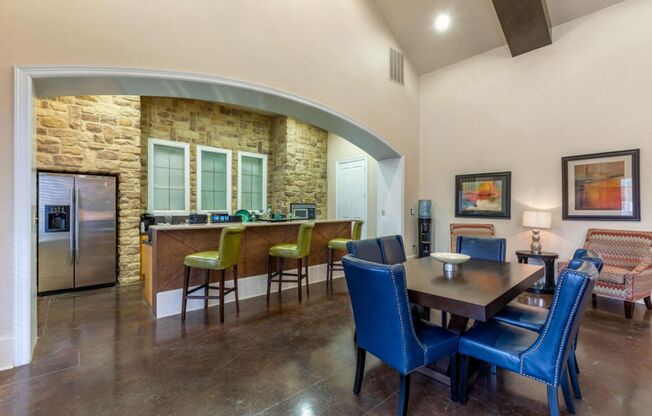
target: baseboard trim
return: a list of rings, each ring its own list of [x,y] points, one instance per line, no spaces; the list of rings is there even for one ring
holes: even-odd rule
[[[0,337],[0,371],[10,369],[14,367],[13,357],[14,341],[14,337]]]
[[[156,317],[157,319],[181,314],[182,288],[158,293],[156,300]],[[239,293],[239,299],[242,300],[267,294],[267,275],[259,275],[238,279]],[[322,264],[309,267],[310,284],[326,281],[326,264]],[[204,305],[204,301],[200,299],[189,299],[187,305],[187,311],[202,309]],[[234,302],[234,294],[226,295],[225,304]],[[297,285],[284,283],[283,290],[291,289],[297,287]],[[210,299],[208,304],[210,308],[219,304],[219,301]],[[273,284],[271,291],[274,293],[278,291],[278,284]],[[340,272],[333,275],[334,279],[344,277]],[[288,270],[288,273],[296,273],[296,270]]]

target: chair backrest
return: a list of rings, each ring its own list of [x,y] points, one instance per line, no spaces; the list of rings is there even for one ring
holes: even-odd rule
[[[457,237],[461,236],[493,238],[495,235],[494,224],[481,224],[477,223],[473,224],[468,224],[454,223],[450,225],[451,251],[456,253],[457,247]]]
[[[506,250],[506,240],[502,238],[481,238],[460,236],[457,240],[457,252],[471,256],[472,258],[486,260],[501,262],[505,262]]]
[[[356,339],[358,346],[369,352],[403,374],[424,364],[424,350],[417,337],[413,326],[408,299],[404,266],[400,264],[396,265],[386,265],[364,261],[347,254],[342,260],[344,271],[352,306],[356,330]]]
[[[310,252],[311,240],[312,233],[315,223],[311,221],[309,222],[302,223],[299,229],[297,241],[297,246],[300,258],[308,256]]]
[[[354,240],[360,240],[361,238],[362,233],[362,229],[364,222],[365,221],[359,220],[354,220],[353,223],[351,235],[351,239]]]
[[[232,226],[226,227],[221,230],[219,246],[218,250],[223,267],[228,268],[237,264],[239,259],[241,244],[241,240],[246,228],[245,226],[242,225],[238,226]]]
[[[573,259],[578,259],[587,261],[592,263],[600,273],[604,265],[604,262],[600,254],[591,250],[581,248],[576,250],[573,256]]]
[[[606,265],[632,270],[640,264],[644,262],[650,262],[652,255],[652,232],[643,231],[621,230],[597,229],[588,229],[584,248],[600,254]]]
[[[349,254],[356,258],[370,262],[382,264],[384,263],[381,247],[378,239],[374,238],[370,239],[351,241],[347,242],[347,249]]]
[[[383,259],[383,263],[388,264],[398,264],[407,261],[402,237],[401,235],[394,235],[392,236],[387,236],[378,238],[381,249]]]
[[[556,387],[560,384],[562,371],[566,364],[571,345],[577,334],[585,310],[599,272],[592,263],[576,259],[571,262],[572,268],[566,268],[560,273],[552,304],[543,328],[536,341],[525,351],[520,355],[520,373]]]

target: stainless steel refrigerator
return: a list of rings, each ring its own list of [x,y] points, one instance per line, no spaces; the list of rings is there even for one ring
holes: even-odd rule
[[[116,178],[111,176],[63,174],[39,172],[38,179],[38,293],[115,283],[117,274],[116,261],[117,228],[116,213]]]

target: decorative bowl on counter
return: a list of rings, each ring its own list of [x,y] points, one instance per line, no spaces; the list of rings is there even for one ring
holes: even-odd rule
[[[429,255],[437,261],[441,262],[444,266],[444,270],[448,272],[454,271],[457,264],[463,263],[467,261],[471,258],[469,255],[458,253],[440,252],[432,253]]]

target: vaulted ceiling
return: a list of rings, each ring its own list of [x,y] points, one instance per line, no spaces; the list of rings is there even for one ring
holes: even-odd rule
[[[373,0],[397,37],[404,51],[419,73],[423,74],[495,48],[505,44],[505,39],[493,5],[492,0]],[[624,0],[547,0],[550,21],[553,27],[623,1]],[[449,13],[451,20],[450,28],[444,32],[437,32],[434,28],[434,18],[441,13]]]

